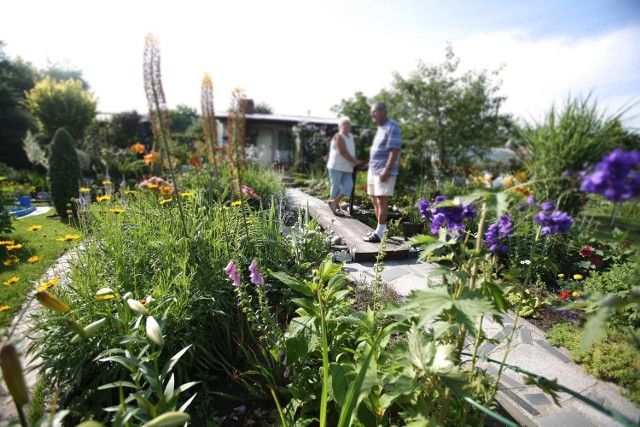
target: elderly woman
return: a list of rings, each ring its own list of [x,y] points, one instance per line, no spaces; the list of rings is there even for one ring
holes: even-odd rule
[[[339,132],[332,138],[327,166],[331,181],[331,186],[329,206],[334,214],[338,216],[343,216],[344,212],[339,208],[339,204],[342,198],[351,194],[354,185],[352,173],[355,166],[359,165],[363,162],[355,158],[355,145],[353,136],[351,133],[351,121],[347,118],[342,118],[339,122]]]

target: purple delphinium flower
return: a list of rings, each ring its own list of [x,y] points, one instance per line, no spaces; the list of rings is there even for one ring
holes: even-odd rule
[[[260,286],[264,284],[264,279],[261,275],[258,270],[257,263],[256,259],[253,259],[253,260],[249,267],[250,275],[250,279],[251,283],[256,284],[254,285]]]
[[[230,261],[224,270],[232,281],[234,286],[239,286],[241,282],[241,280],[236,268],[235,264],[231,261]]]
[[[518,208],[518,211],[522,212],[526,210],[527,208],[527,206],[525,205],[518,205],[517,210]]]
[[[509,251],[509,247],[504,242],[505,239],[512,234],[513,230],[512,227],[513,225],[511,216],[505,215],[500,218],[500,219],[498,224],[492,224],[488,229],[485,235],[485,245],[495,254],[501,252],[505,253]]]
[[[555,205],[553,201],[549,201],[542,203],[538,206],[545,212],[553,210],[555,207]]]
[[[431,211],[429,210],[430,206],[429,202],[425,199],[423,198],[419,203],[418,205],[420,214],[423,219],[431,219],[432,215]]]
[[[435,206],[427,207],[431,221],[430,230],[432,234],[438,234],[440,228],[446,226],[447,230],[453,235],[457,235],[461,233],[465,230],[465,226],[464,221],[475,218],[476,212],[471,204],[464,206],[460,204],[458,205],[434,207]],[[435,199],[435,203],[437,204],[447,200],[445,196],[437,196]]]
[[[581,190],[586,192],[599,194],[608,200],[615,203],[622,202],[629,199],[640,197],[640,151],[636,151],[624,152],[622,149],[618,148],[604,157],[602,161],[596,165],[594,171],[585,175],[581,185]]]
[[[527,204],[529,204],[530,205],[535,204],[536,201],[534,196],[528,196],[526,200]]]
[[[542,210],[533,220],[542,226],[541,233],[543,235],[548,235],[567,232],[572,227],[573,220],[567,213],[560,211],[555,211],[550,214]]]

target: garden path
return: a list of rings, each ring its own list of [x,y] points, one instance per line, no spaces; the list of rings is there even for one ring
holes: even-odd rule
[[[14,319],[9,331],[13,331],[12,336],[12,341],[21,357],[22,367],[25,374],[26,385],[30,390],[34,390],[38,378],[37,373],[34,369],[38,366],[40,360],[31,357],[27,353],[32,336],[28,336],[28,331],[34,324],[33,317],[40,312],[41,306],[35,298],[36,290],[34,288],[28,297],[20,312]],[[0,372],[0,427],[9,426],[9,421],[19,419],[15,406]],[[43,282],[56,278],[60,278],[60,283],[56,286],[65,286],[66,279],[69,268],[69,263],[76,254],[75,250],[66,253],[58,259],[54,265],[46,271],[43,277]],[[40,213],[44,213],[49,210],[44,210]]]
[[[515,327],[514,337],[505,362],[551,380],[557,379],[558,383],[607,408],[618,412],[636,424],[640,424],[640,410],[620,394],[619,390],[615,385],[598,380],[589,375],[578,365],[572,362],[568,351],[549,344],[543,331],[521,317],[514,326],[514,314],[502,314],[502,325],[490,316],[485,317],[483,328],[488,337],[498,340],[497,344],[485,343],[478,349],[478,355],[501,361],[506,351],[506,339]],[[571,427],[618,426],[622,424],[592,408],[585,403],[565,392],[558,393],[559,406],[554,404],[552,398],[537,387],[526,384],[524,375],[505,368],[502,374],[499,390],[496,398],[503,408],[519,423],[524,426],[550,427],[554,426]],[[392,260],[385,259],[381,279],[404,298],[414,290],[426,289],[434,278],[430,278],[431,272],[439,266],[435,264],[418,261],[417,256],[411,252],[409,258]],[[344,269],[356,284],[371,285],[375,276],[374,268],[375,262],[346,262]],[[478,366],[497,377],[497,364],[482,362]],[[304,206],[306,200],[297,191],[290,199]],[[466,352],[471,352],[472,348],[469,342]]]

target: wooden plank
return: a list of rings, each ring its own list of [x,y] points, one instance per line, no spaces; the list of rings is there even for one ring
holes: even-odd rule
[[[339,217],[333,214],[327,203],[317,198],[306,194],[295,188],[289,188],[287,191],[288,197],[300,207],[305,208],[308,206],[310,215],[315,219],[324,230],[330,229],[333,230],[334,236],[341,236],[344,245],[348,247],[354,261],[358,262],[365,261],[374,261],[379,249],[379,244],[366,242],[362,239],[374,229],[347,214],[343,217]],[[400,239],[394,238],[388,238],[385,250],[385,259],[389,260],[396,259],[404,259],[408,257],[410,248],[402,246],[404,242]]]

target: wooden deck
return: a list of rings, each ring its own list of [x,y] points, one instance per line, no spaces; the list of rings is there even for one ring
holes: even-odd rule
[[[324,201],[306,194],[295,188],[287,188],[287,195],[294,203],[303,208],[309,207],[309,213],[320,225],[324,229],[332,229],[335,236],[341,236],[344,245],[348,247],[349,251],[355,262],[370,261],[374,261],[379,249],[379,244],[370,243],[362,240],[368,233],[373,231],[373,229],[347,214],[343,217],[339,217],[333,214],[328,204]],[[385,250],[386,254],[384,258],[388,260],[397,259],[404,259],[408,257],[409,253],[409,247],[403,246],[404,242],[401,238],[388,238]]]

